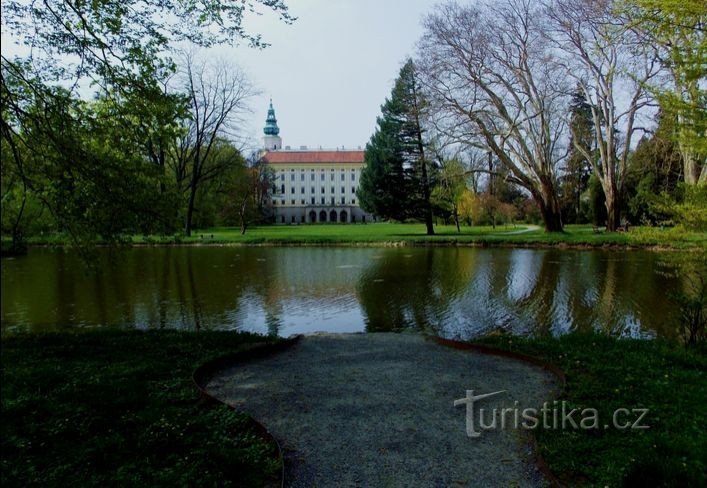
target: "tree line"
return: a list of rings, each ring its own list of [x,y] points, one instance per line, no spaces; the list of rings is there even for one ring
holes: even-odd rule
[[[427,222],[428,235],[435,231],[430,224],[432,214],[456,221],[496,223],[496,218],[532,220],[539,217],[547,231],[562,231],[564,224],[590,222],[614,232],[628,221],[638,224],[677,224],[700,230],[707,228],[707,152],[705,132],[707,121],[707,42],[705,38],[706,12],[702,1],[632,0],[503,0],[463,4],[453,1],[438,5],[426,16],[416,58],[406,61],[378,120],[377,129],[366,148],[366,165],[358,195],[363,207],[378,216],[398,220],[415,219]]]
[[[265,194],[270,188],[268,173],[255,157],[243,151],[244,118],[249,112],[249,102],[257,92],[242,71],[233,64],[211,60],[207,62],[181,46],[196,50],[220,44],[245,43],[255,48],[267,47],[259,34],[248,31],[242,24],[246,16],[269,13],[288,23],[294,20],[281,0],[198,2],[129,0],[98,2],[48,0],[36,5],[19,0],[3,2],[2,26],[18,45],[16,56],[3,51],[0,84],[2,175],[2,234],[11,238],[13,247],[20,247],[27,236],[60,230],[78,243],[96,240],[116,241],[136,233],[172,234],[179,231],[189,236],[194,228],[221,224],[239,224],[244,232],[249,223],[262,217]]]

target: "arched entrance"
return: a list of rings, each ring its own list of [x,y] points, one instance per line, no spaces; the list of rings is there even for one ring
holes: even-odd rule
[[[312,210],[312,211],[309,212],[309,219],[310,223],[316,223],[317,221],[317,216],[316,212]]]
[[[330,213],[330,222],[337,222],[338,218],[337,213],[335,210],[332,210]]]
[[[346,211],[344,210],[342,210],[340,214],[340,222],[345,223],[349,222],[348,221],[348,215]]]
[[[319,221],[322,222],[327,222],[327,215],[326,211],[322,210],[319,215]]]

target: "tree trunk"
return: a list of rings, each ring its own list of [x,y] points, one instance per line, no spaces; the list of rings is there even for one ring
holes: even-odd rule
[[[190,194],[189,198],[186,218],[185,229],[185,234],[187,237],[191,236],[192,224],[193,213],[195,201],[195,197],[197,188],[196,181],[192,179],[192,183],[190,185]]]
[[[563,226],[560,207],[553,185],[549,182],[542,182],[542,194],[540,198],[536,198],[543,220],[546,232],[563,232]]]
[[[609,184],[604,186],[605,200],[605,205],[607,212],[607,221],[606,230],[610,232],[615,232],[618,228],[620,224],[620,208],[617,188],[613,184]]]
[[[453,215],[454,220],[457,230],[458,233],[460,233],[460,225],[458,213],[457,208],[454,208]]]
[[[427,198],[425,213],[426,235],[435,235],[434,229],[433,222],[433,215],[430,203],[429,202],[429,198]],[[429,187],[427,192],[429,194]]]

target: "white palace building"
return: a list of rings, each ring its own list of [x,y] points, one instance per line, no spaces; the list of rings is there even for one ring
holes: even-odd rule
[[[342,222],[340,223],[371,222],[373,217],[358,206],[356,193],[364,163],[364,150],[309,150],[305,145],[294,151],[288,145],[283,149],[274,109],[271,102],[269,108],[264,131],[262,160],[272,169],[275,176],[275,190],[272,197],[272,207],[276,223],[285,224]]]

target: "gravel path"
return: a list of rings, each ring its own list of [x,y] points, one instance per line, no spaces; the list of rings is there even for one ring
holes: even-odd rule
[[[504,394],[478,402],[477,407],[512,406],[517,399],[521,407],[537,407],[550,398],[557,384],[554,377],[543,370],[517,361],[444,347],[415,334],[324,334],[308,336],[286,351],[220,372],[207,386],[212,394],[249,413],[266,426],[281,443],[285,452],[287,484],[292,487],[335,486],[409,487],[458,486],[542,486],[544,482],[531,459],[529,450],[516,430],[483,431],[478,439],[467,437],[465,429],[465,406],[453,407],[453,400],[464,397],[466,389],[473,389],[475,395],[505,390]]]

